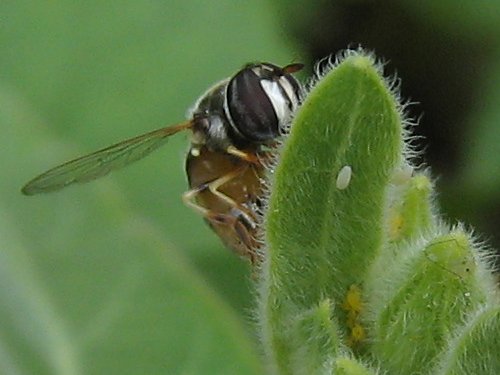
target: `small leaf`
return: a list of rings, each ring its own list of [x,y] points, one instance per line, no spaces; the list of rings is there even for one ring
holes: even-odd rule
[[[346,357],[341,357],[336,360],[336,371],[331,375],[376,375],[378,372],[367,367],[365,365],[354,359]]]
[[[291,363],[295,373],[300,374],[322,374],[330,373],[334,367],[334,360],[339,351],[340,343],[340,339],[337,325],[332,318],[332,304],[327,299],[315,307],[301,314],[292,324],[289,337],[290,337],[292,349]]]
[[[416,236],[429,229],[430,225],[435,223],[433,215],[433,207],[431,195],[433,187],[429,178],[424,174],[420,173],[410,178],[406,183],[394,187],[393,192],[392,203],[388,209],[387,228],[389,243],[396,244],[404,240],[410,240]]]

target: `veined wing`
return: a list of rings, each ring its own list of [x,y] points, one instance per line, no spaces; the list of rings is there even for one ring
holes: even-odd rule
[[[41,174],[30,181],[21,189],[22,193],[26,195],[31,195],[59,190],[73,183],[84,183],[106,175],[112,171],[122,168],[130,164],[143,158],[167,142],[168,137],[180,131],[188,129],[192,127],[192,121],[188,121],[180,124],[155,130],[118,143],[92,153],[70,161],[55,167]]]

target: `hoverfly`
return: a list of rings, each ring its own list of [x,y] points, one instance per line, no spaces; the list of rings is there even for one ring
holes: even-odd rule
[[[29,181],[22,189],[22,194],[31,195],[59,190],[74,183],[84,183],[106,175],[110,172],[128,165],[146,156],[166,143],[170,136],[184,130],[191,130],[191,142],[185,165],[189,188],[183,195],[184,202],[202,215],[209,225],[227,246],[242,256],[249,258],[253,263],[257,261],[256,246],[256,236],[259,218],[257,213],[262,203],[266,161],[269,157],[268,149],[276,142],[299,104],[302,89],[300,83],[291,75],[303,68],[303,64],[292,64],[281,67],[268,63],[252,63],[245,66],[234,75],[217,83],[206,91],[195,103],[188,121],[175,125],[166,127],[126,140],[52,168]]]

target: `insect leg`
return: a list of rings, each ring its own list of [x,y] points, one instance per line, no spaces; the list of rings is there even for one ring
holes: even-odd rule
[[[227,147],[226,152],[231,155],[235,156],[249,163],[254,164],[258,164],[259,162],[258,158],[254,154],[243,151],[231,145]]]
[[[219,188],[228,182],[244,173],[248,168],[248,164],[234,170],[207,184],[209,191],[230,206],[245,215],[243,218],[247,221],[248,225],[254,228],[256,219],[255,214],[249,209],[241,204],[237,202],[229,196],[220,191],[219,192]]]
[[[253,263],[255,259],[251,249],[255,246],[253,237],[250,233],[256,226],[256,218],[250,210],[237,202],[230,197],[218,190],[224,184],[237,177],[249,167],[245,165],[230,172],[212,181],[189,190],[183,194],[183,200],[186,205],[192,208],[213,224],[225,225],[233,228],[234,232],[242,242],[249,250],[245,255],[249,256]],[[227,213],[214,211],[207,208],[197,203],[196,200],[197,196],[207,190],[219,199],[227,204],[231,208]]]

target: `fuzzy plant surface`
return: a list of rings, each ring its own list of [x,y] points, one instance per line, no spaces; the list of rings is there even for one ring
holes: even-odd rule
[[[397,80],[384,79],[381,65],[370,54],[358,49],[345,52],[318,74],[292,123],[290,132],[280,151],[279,161],[273,168],[269,204],[265,219],[266,254],[259,276],[259,318],[260,332],[271,372],[277,374],[500,374],[500,305],[492,270],[488,259],[491,254],[463,225],[444,223],[434,200],[433,183],[428,170],[419,170],[412,163],[414,152],[409,131],[413,124],[405,118],[403,105],[397,91]]]

